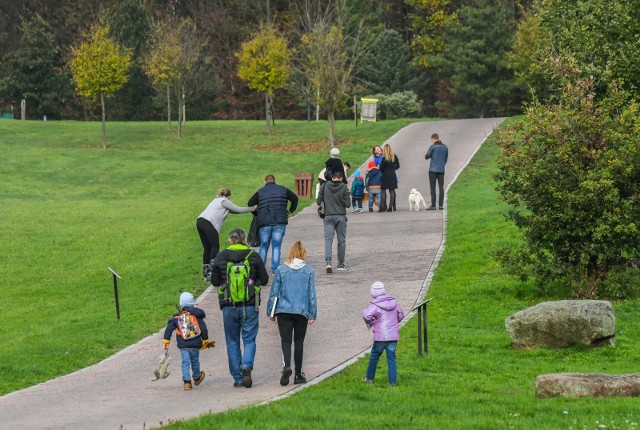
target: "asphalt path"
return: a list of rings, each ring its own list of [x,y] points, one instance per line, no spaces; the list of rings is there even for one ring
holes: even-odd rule
[[[411,188],[418,188],[429,205],[428,161],[424,159],[432,133],[438,133],[449,149],[445,187],[454,180],[493,129],[503,119],[472,119],[414,123],[401,130],[387,141],[398,155],[401,167],[398,171],[397,213],[348,213],[346,261],[350,271],[325,273],[323,227],[314,205],[305,209],[290,220],[283,243],[283,257],[294,241],[302,239],[309,253],[307,263],[315,269],[318,300],[318,320],[308,329],[305,344],[303,369],[309,382],[304,385],[279,386],[279,380],[282,363],[277,325],[268,319],[262,304],[252,389],[234,388],[228,369],[221,316],[214,293],[209,289],[198,298],[198,305],[205,310],[211,339],[217,342],[217,347],[201,352],[201,368],[207,373],[203,383],[189,392],[182,388],[179,353],[172,338],[170,376],[162,380],[151,382],[161,348],[163,329],[91,367],[0,397],[0,427],[10,429],[145,429],[174,421],[270,401],[320,381],[352,362],[371,347],[372,337],[362,320],[361,313],[370,300],[369,287],[376,279],[384,282],[388,294],[396,297],[406,312],[425,296],[429,279],[443,246],[447,210],[441,211],[409,211],[408,195]],[[334,263],[337,263],[336,244],[334,240]],[[268,296],[268,286],[263,293],[264,302]],[[359,167],[364,173],[368,160]],[[403,383],[400,371],[398,383]]]

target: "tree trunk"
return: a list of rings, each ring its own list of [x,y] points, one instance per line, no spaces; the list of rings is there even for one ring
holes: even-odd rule
[[[168,125],[168,129],[171,129],[171,110],[170,91],[170,87],[167,83],[167,113]]]
[[[105,107],[104,96],[102,93],[100,96],[101,100],[102,116],[102,149],[106,149],[107,147],[106,132],[106,120]]]
[[[183,113],[182,103],[183,103],[179,97],[178,102],[178,117],[177,122],[178,120],[178,125],[177,132],[178,138],[182,138],[182,123],[183,125],[182,118],[182,111]]]
[[[186,122],[186,96],[183,89],[182,96],[182,123],[185,124]]]
[[[335,132],[334,134],[335,125],[334,112],[333,108],[328,108],[327,118],[328,120],[328,133],[330,148],[334,148],[335,146]]]
[[[265,91],[265,112],[266,128],[266,132],[270,134],[270,125],[271,117],[270,106],[270,102],[269,93]]]

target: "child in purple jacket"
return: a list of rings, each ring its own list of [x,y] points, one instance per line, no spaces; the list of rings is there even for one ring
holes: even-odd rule
[[[377,281],[372,284],[370,291],[373,298],[369,305],[363,312],[363,317],[368,328],[373,328],[374,336],[373,338],[374,342],[371,351],[369,365],[363,381],[369,383],[373,383],[375,376],[377,365],[382,352],[386,350],[386,355],[388,367],[388,380],[390,385],[395,385],[397,380],[396,351],[397,342],[399,339],[399,323],[404,317],[404,312],[397,302],[395,298],[386,295],[383,282]]]

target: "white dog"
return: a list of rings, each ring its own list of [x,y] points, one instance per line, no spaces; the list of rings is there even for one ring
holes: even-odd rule
[[[420,209],[420,204],[424,205],[425,210],[427,206],[425,201],[423,197],[419,191],[415,188],[414,188],[410,191],[409,195],[409,199],[408,197],[410,209],[411,210],[419,211]]]

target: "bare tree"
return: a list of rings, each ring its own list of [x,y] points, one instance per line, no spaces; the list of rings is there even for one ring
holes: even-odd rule
[[[219,87],[220,81],[213,71],[211,56],[205,55],[205,49],[209,42],[197,29],[193,21],[188,18],[177,19],[170,15],[166,15],[154,25],[151,43],[151,49],[145,60],[145,71],[159,85],[166,85],[169,93],[169,89],[177,103],[178,109],[178,137],[182,137],[182,127],[185,121],[186,106],[187,100],[191,100],[206,92]],[[168,108],[170,115],[170,104]]]
[[[346,0],[303,0],[298,7],[299,25],[296,34],[299,38],[299,49],[294,61],[294,66],[310,85],[317,104],[321,105],[327,115],[329,145],[335,147],[335,114],[339,107],[347,101],[353,86],[355,75],[362,68],[364,59],[371,44],[372,35],[363,32],[363,21],[357,22],[353,28],[348,28],[346,18]]]

